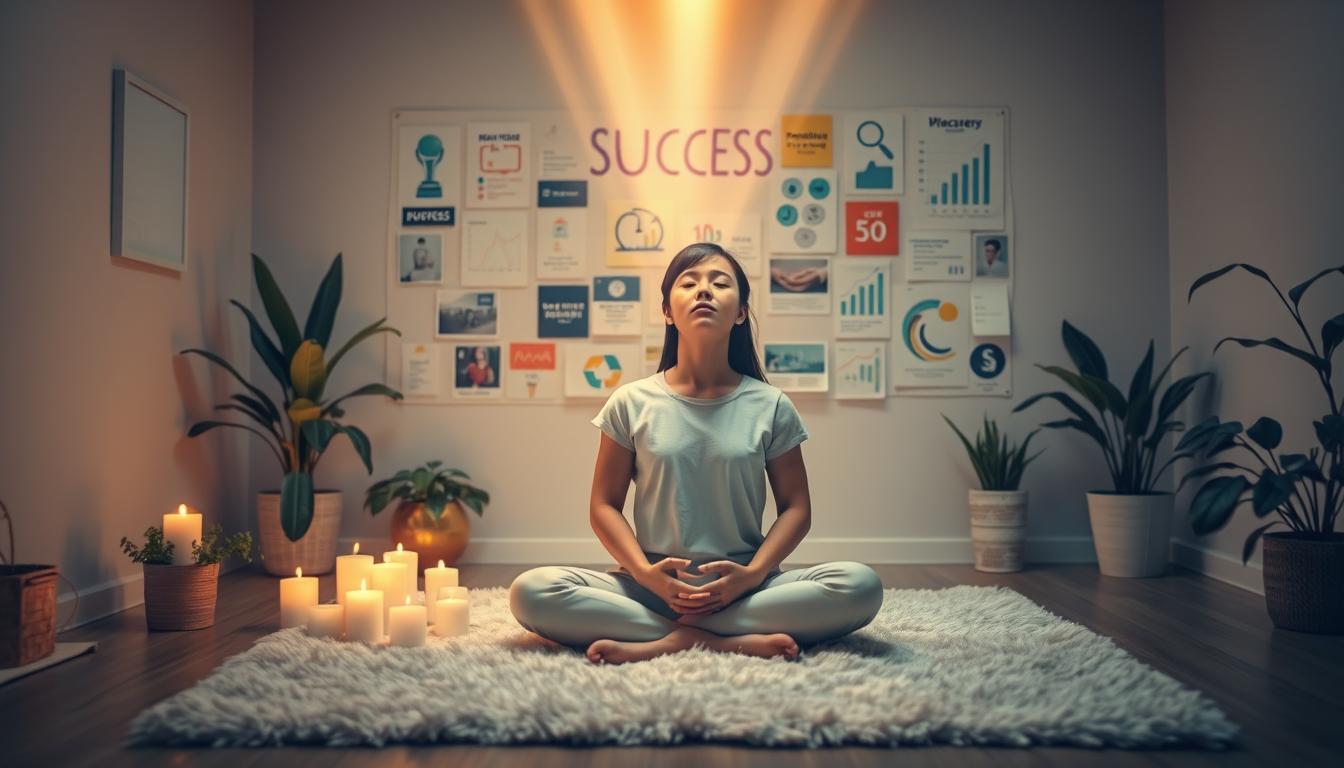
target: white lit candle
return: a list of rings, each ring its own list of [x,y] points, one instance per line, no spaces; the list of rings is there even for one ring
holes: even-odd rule
[[[370,568],[373,564],[373,555],[359,555],[359,543],[355,542],[352,555],[344,555],[336,557],[337,593],[337,602],[343,605],[346,592],[359,588],[360,582],[369,579]]]
[[[350,591],[346,594],[345,613],[345,632],[347,640],[371,643],[381,643],[383,639],[384,611],[384,592],[372,589],[365,582],[360,584],[360,589]]]
[[[469,626],[469,601],[458,598],[445,598],[435,602],[435,617],[434,630],[437,635],[448,637],[466,634]]]
[[[303,625],[307,619],[308,609],[318,603],[318,579],[314,577],[303,577],[301,567],[295,569],[295,577],[280,579],[280,628]]]
[[[406,585],[406,594],[411,595],[416,594],[418,587],[418,552],[404,550],[403,545],[398,542],[396,550],[383,552],[383,563],[399,562],[407,564]],[[400,604],[400,599],[394,604]]]
[[[344,605],[336,603],[314,605],[310,607],[306,623],[308,635],[319,637],[327,637],[338,639],[343,635],[344,615]]]
[[[424,605],[412,604],[409,593],[405,598],[405,604],[390,607],[390,618],[388,630],[390,645],[408,647],[423,646],[426,641],[426,616],[427,610]]]
[[[445,599],[459,599],[470,602],[470,597],[469,590],[465,587],[459,586],[447,586],[440,587],[434,598],[435,601]]]
[[[437,567],[426,568],[424,572],[425,590],[425,597],[424,604],[431,609],[438,598],[440,588],[447,586],[456,586],[458,582],[458,569],[445,567],[443,560],[439,560]]]
[[[174,544],[172,565],[187,565],[195,563],[192,553],[193,544],[202,541],[202,515],[198,513],[189,513],[186,504],[179,504],[177,512],[163,514],[163,528],[165,541]]]
[[[408,569],[405,563],[399,562],[385,562],[374,564],[370,569],[370,585],[372,589],[384,593],[384,620],[387,621],[388,614],[387,609],[395,605],[402,605],[407,595],[405,574]]]

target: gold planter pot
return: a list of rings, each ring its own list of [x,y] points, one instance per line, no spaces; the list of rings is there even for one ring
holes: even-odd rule
[[[419,564],[421,568],[434,567],[440,559],[447,565],[454,565],[465,549],[469,540],[470,526],[465,507],[457,501],[451,502],[445,506],[437,522],[423,503],[403,501],[395,510],[391,524],[391,540],[394,547],[399,543],[406,549],[419,553]]]

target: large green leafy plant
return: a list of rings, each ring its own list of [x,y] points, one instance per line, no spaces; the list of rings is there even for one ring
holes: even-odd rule
[[[1216,344],[1214,354],[1225,342],[1234,342],[1245,348],[1267,346],[1306,363],[1313,371],[1325,392],[1328,412],[1313,423],[1318,444],[1306,453],[1278,453],[1284,431],[1277,420],[1263,415],[1244,431],[1240,421],[1221,422],[1216,415],[1192,428],[1178,445],[1208,458],[1239,449],[1259,463],[1258,468],[1228,460],[1217,461],[1192,471],[1186,479],[1225,470],[1236,472],[1207,480],[1192,500],[1190,514],[1193,531],[1201,536],[1222,528],[1239,505],[1249,502],[1257,519],[1277,511],[1279,517],[1253,530],[1245,541],[1241,560],[1245,563],[1268,528],[1282,523],[1294,531],[1325,537],[1332,533],[1344,503],[1344,401],[1336,399],[1332,381],[1332,358],[1344,339],[1344,313],[1337,314],[1323,323],[1318,344],[1303,321],[1299,302],[1314,282],[1333,272],[1344,274],[1344,266],[1326,269],[1289,290],[1287,298],[1266,272],[1247,263],[1234,263],[1201,276],[1190,286],[1188,302],[1198,288],[1238,267],[1269,283],[1305,338],[1306,350],[1277,338],[1257,339],[1225,337]]]
[[[1162,475],[1176,460],[1192,456],[1192,452],[1176,452],[1161,466],[1156,465],[1158,452],[1165,435],[1185,429],[1183,422],[1172,417],[1202,378],[1213,376],[1208,372],[1197,373],[1174,381],[1162,392],[1161,385],[1174,362],[1187,348],[1180,349],[1154,378],[1154,346],[1151,339],[1145,356],[1133,375],[1126,395],[1109,380],[1107,363],[1100,349],[1088,336],[1065,320],[1062,325],[1063,343],[1077,370],[1037,364],[1039,368],[1059,378],[1096,411],[1096,417],[1065,391],[1053,391],[1034,395],[1016,407],[1013,412],[1019,412],[1044,399],[1056,400],[1070,412],[1071,417],[1041,424],[1048,429],[1075,429],[1092,438],[1102,449],[1116,494],[1151,494]]]
[[[441,461],[432,461],[413,470],[401,470],[391,477],[374,483],[367,491],[365,506],[375,516],[394,500],[423,503],[436,522],[440,519],[443,511],[448,503],[459,500],[475,511],[479,517],[483,515],[483,506],[491,501],[488,492],[454,478],[471,479],[466,473],[458,469],[442,468]]]
[[[370,475],[372,471],[370,440],[358,427],[337,421],[346,415],[339,404],[353,397],[378,395],[401,400],[401,393],[381,383],[366,384],[340,396],[325,400],[325,388],[337,364],[356,344],[383,331],[401,336],[399,330],[385,325],[385,317],[361,329],[328,358],[326,354],[342,292],[342,254],[336,256],[318,288],[301,332],[288,302],[262,259],[252,254],[254,280],[274,336],[266,331],[251,310],[237,300],[230,300],[248,319],[252,347],[280,386],[283,401],[279,406],[262,388],[246,380],[228,361],[208,351],[194,348],[181,353],[199,355],[226,369],[248,392],[232,394],[231,402],[215,405],[216,409],[240,413],[252,423],[211,420],[194,423],[187,434],[192,438],[219,426],[244,429],[260,437],[272,450],[283,472],[280,509],[282,529],[291,542],[303,537],[312,522],[314,497],[312,474],[336,434],[347,436]]]
[[[1017,491],[1025,468],[1044,451],[1039,451],[1030,457],[1025,457],[1029,444],[1039,430],[1033,430],[1019,446],[1014,446],[1007,435],[1000,432],[995,422],[985,417],[983,428],[977,435],[974,443],[944,414],[944,419],[957,435],[964,446],[984,491]]]

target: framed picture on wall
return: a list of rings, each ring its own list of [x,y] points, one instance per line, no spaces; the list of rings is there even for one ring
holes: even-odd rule
[[[186,107],[125,70],[115,69],[114,75],[113,119],[112,124],[111,254],[179,271],[186,268],[189,112]]]

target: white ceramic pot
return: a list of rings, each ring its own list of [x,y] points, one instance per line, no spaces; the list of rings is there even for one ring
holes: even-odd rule
[[[998,573],[1022,570],[1024,558],[1027,504],[1028,495],[1027,491],[993,491],[969,490],[968,495],[972,544],[976,570]]]
[[[1087,496],[1090,521],[1100,571],[1103,575],[1122,577],[1149,577],[1164,575],[1169,559],[1170,533],[1174,499],[1173,494],[1124,495],[1111,493],[1089,492]]]
[[[257,513],[260,532],[260,549],[262,564],[268,573],[279,576],[293,576],[296,567],[302,567],[304,574],[315,576],[334,571],[337,540],[342,512],[342,494],[338,491],[317,491],[314,495],[313,519],[307,532],[297,541],[290,541],[285,535],[280,518],[280,492],[261,492],[257,494]]]

